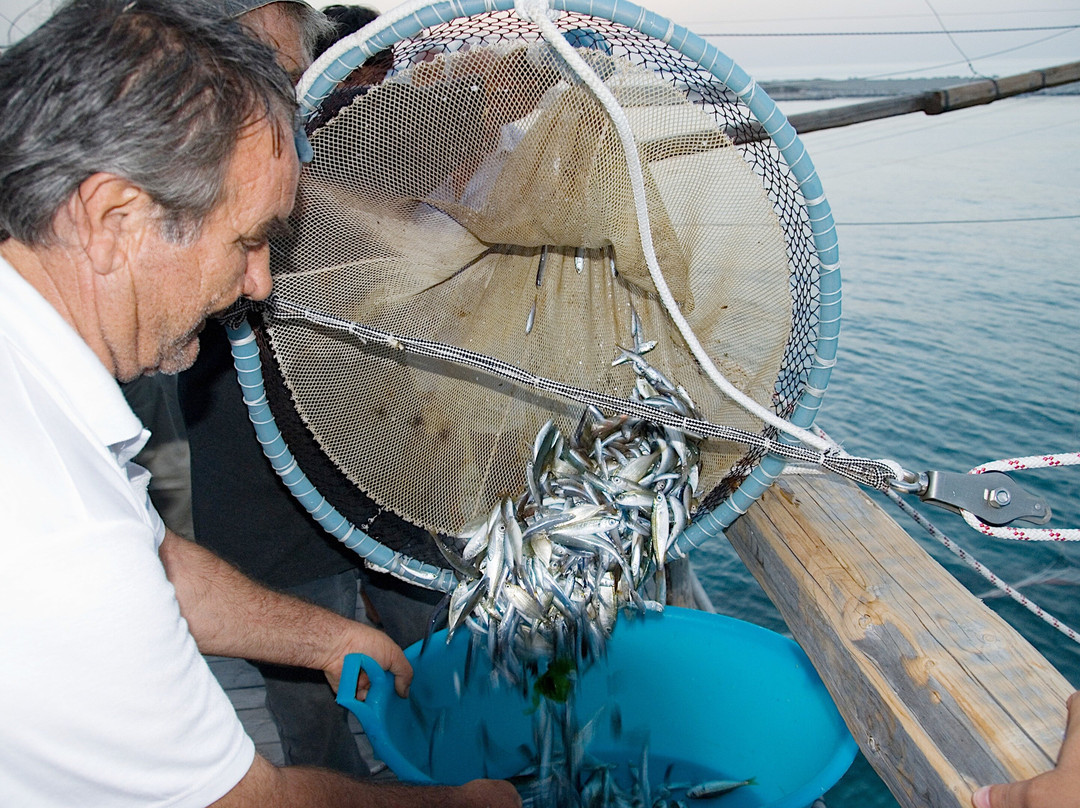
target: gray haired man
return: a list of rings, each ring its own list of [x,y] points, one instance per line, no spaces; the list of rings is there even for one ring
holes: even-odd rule
[[[379,631],[254,584],[211,553],[167,530],[147,500],[147,473],[130,461],[147,437],[115,384],[151,371],[175,372],[193,363],[203,321],[243,295],[260,300],[270,292],[267,237],[291,211],[299,169],[292,138],[295,104],[288,79],[268,49],[200,0],[72,0],[35,32],[0,56],[0,446],[0,635],[7,661],[0,669],[0,790],[5,804],[44,806],[241,806],[520,805],[510,784],[479,780],[457,789],[375,786],[322,770],[273,766],[258,755],[199,652],[250,657],[319,669],[336,686],[344,653],[362,650],[394,674],[399,693],[406,692],[412,672],[400,649]]]
[[[403,648],[424,637],[433,609],[443,594],[402,583],[388,574],[365,571],[360,557],[337,542],[297,502],[271,468],[254,434],[237,380],[228,340],[221,324],[210,321],[200,337],[200,355],[192,368],[178,377],[178,392],[191,458],[190,504],[197,541],[260,583],[297,596],[349,617],[357,615],[358,576],[362,581],[366,613]],[[359,778],[371,774],[349,726],[348,713],[334,701],[334,693],[320,672],[253,661],[264,679],[267,707],[279,735],[284,762],[330,768]],[[274,48],[279,62],[295,78],[311,62],[311,47],[316,37],[336,33],[330,21],[305,3],[294,0],[218,0],[223,15],[239,20],[254,36]]]

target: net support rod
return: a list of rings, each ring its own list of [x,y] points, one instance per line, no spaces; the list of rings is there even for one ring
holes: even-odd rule
[[[354,526],[321,495],[297,464],[278,429],[266,398],[258,347],[250,325],[243,320],[239,326],[226,326],[239,383],[243,392],[243,398],[260,445],[275,471],[289,490],[321,527],[364,559],[369,568],[389,573],[405,581],[431,589],[447,592],[452,590],[457,582],[453,573],[418,561],[395,551]]]
[[[363,343],[373,342],[393,349],[476,369],[511,381],[524,387],[547,392],[574,402],[591,405],[607,412],[623,414],[667,426],[697,437],[713,438],[744,444],[765,453],[818,466],[865,485],[884,490],[900,473],[899,467],[891,461],[856,458],[841,452],[828,441],[829,451],[819,452],[804,445],[792,436],[783,435],[777,441],[762,434],[725,426],[671,411],[642,402],[598,392],[534,374],[524,369],[490,356],[449,344],[394,334],[331,315],[273,295],[266,301],[266,313],[275,320],[295,319],[351,334]]]

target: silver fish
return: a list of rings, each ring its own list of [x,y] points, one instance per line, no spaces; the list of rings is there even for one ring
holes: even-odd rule
[[[548,248],[546,245],[541,248],[536,277],[536,281],[535,281],[537,288],[541,287],[547,260]]]
[[[526,321],[525,330],[526,335],[530,334],[533,329],[537,311],[537,302],[535,299],[532,306]]]
[[[686,796],[692,799],[705,799],[720,796],[745,786],[756,784],[756,778],[737,781],[733,780],[716,780],[704,782],[687,789]]]
[[[578,666],[601,657],[620,610],[663,611],[666,594],[666,556],[688,522],[697,491],[700,439],[686,432],[627,415],[608,416],[593,406],[586,406],[566,438],[552,420],[542,425],[534,441],[523,492],[517,498],[501,497],[484,519],[475,519],[461,531],[463,580],[449,597],[448,620],[455,630],[463,626],[484,639],[497,676],[525,687],[538,659],[570,658]],[[579,728],[567,707],[541,697],[537,705],[528,804],[538,806],[586,805],[592,808],[673,807],[670,787],[649,790],[647,749],[643,749],[636,779],[629,790],[620,786],[611,766],[592,759],[584,748],[590,725]],[[644,339],[638,314],[631,308],[634,351],[623,351],[612,364],[629,364],[637,378],[630,398],[668,412],[696,417],[688,395],[642,357],[657,344]],[[575,259],[584,268],[584,251],[579,249]],[[542,250],[538,283],[546,257]]]

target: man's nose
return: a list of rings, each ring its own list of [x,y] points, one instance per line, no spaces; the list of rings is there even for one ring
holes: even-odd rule
[[[249,299],[260,301],[266,299],[272,291],[272,280],[270,272],[269,259],[270,253],[268,245],[248,253],[248,263],[244,278],[243,296]]]

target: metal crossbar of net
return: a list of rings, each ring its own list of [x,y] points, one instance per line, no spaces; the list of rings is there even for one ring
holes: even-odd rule
[[[303,173],[290,236],[273,243],[272,265],[277,298],[289,302],[257,325],[270,405],[300,466],[335,507],[374,538],[419,560],[446,567],[426,532],[452,536],[504,496],[521,493],[533,438],[549,418],[570,435],[583,414],[581,399],[547,390],[383,340],[362,339],[333,323],[353,323],[418,344],[444,345],[605,400],[626,400],[636,381],[632,366],[612,363],[638,332],[656,343],[647,360],[688,392],[705,422],[762,436],[751,448],[715,433],[702,447],[699,511],[715,524],[687,532],[675,553],[697,543],[743,508],[733,491],[751,500],[776,472],[776,430],[726,397],[710,382],[662,306],[643,254],[625,155],[604,107],[529,22],[489,4],[470,14],[463,4],[444,4],[402,37],[403,23],[338,48],[307,97],[320,98],[310,126],[314,160]],[[611,18],[576,11],[567,3],[554,23],[614,95],[630,123],[644,172],[652,241],[671,294],[715,365],[744,395],[782,417],[808,426],[823,393],[834,353],[839,301],[831,218],[804,151],[772,103],[732,64],[727,81],[717,78],[716,52],[684,30],[628,4],[613,4]],[[394,67],[382,78],[347,73],[376,51],[390,51]],[[740,138],[760,122],[785,139]],[[298,308],[327,318],[295,316]]]

